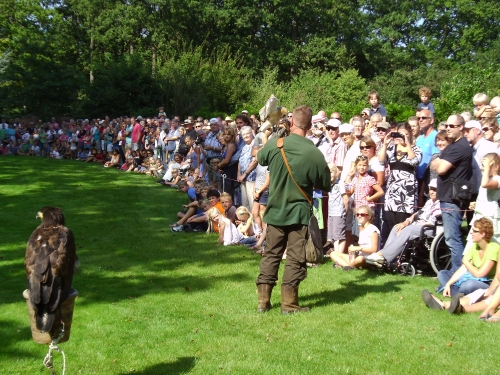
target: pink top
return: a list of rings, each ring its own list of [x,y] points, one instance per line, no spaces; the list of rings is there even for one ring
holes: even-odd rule
[[[132,129],[132,132],[131,137],[132,143],[137,143],[139,140],[142,128],[140,124],[139,123],[135,123]]]
[[[365,199],[369,196],[373,195],[373,188],[372,186],[376,184],[376,179],[367,173],[364,175],[355,177],[352,182],[354,186],[354,192],[353,196],[354,196],[355,207],[357,208],[363,205],[366,205],[370,207],[375,207],[376,203],[374,202],[369,202]]]

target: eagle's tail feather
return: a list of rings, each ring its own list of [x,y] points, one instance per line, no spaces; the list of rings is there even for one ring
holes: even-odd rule
[[[37,329],[43,332],[49,332],[51,329],[54,323],[56,313],[54,312],[49,312],[45,310],[42,311],[38,310],[35,312],[35,316],[36,324]]]

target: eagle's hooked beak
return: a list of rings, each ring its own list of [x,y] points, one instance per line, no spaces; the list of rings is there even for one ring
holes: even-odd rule
[[[43,213],[39,211],[38,213],[37,211],[36,219],[38,219],[38,218],[42,220],[43,220]]]

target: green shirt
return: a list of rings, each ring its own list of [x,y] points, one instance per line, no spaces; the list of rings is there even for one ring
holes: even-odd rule
[[[6,130],[2,128],[0,128],[0,141],[3,141],[5,139],[6,135]]]
[[[310,206],[306,199],[300,191],[290,176],[277,145],[277,139],[272,139],[258,152],[257,157],[259,164],[268,166],[270,177],[269,198],[264,217],[266,223],[277,226],[283,226],[295,224],[308,225],[311,214]],[[325,191],[331,191],[330,172],[323,155],[314,145],[311,141],[293,133],[284,139],[284,148],[287,159],[296,182],[311,199],[313,188]]]
[[[479,249],[477,244],[474,244],[464,255],[464,260],[471,260],[474,266],[479,269],[487,260],[491,260],[496,263],[498,260],[498,256],[500,249],[500,245],[491,241],[487,246],[482,259],[480,258],[479,253]],[[488,278],[493,278],[496,272],[496,267],[493,267],[489,274],[488,273]]]

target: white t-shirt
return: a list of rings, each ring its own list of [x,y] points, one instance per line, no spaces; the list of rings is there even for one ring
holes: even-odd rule
[[[374,233],[380,234],[380,232],[378,228],[374,225],[373,224],[369,224],[366,228],[359,232],[359,238],[358,243],[361,248],[371,248],[372,246],[371,235]],[[359,255],[365,256],[370,255],[370,253],[366,253],[362,251]]]

